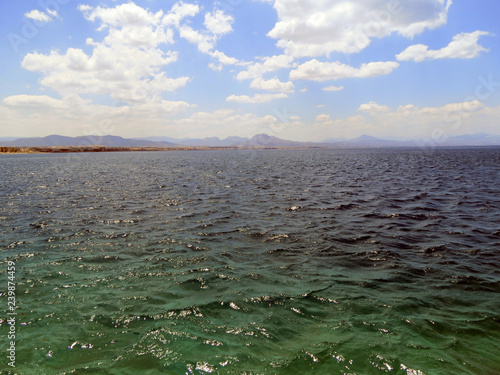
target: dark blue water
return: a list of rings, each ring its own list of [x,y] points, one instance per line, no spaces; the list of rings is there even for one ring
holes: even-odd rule
[[[376,374],[499,374],[500,366],[500,148],[479,149],[405,150],[270,150],[22,155],[0,155],[0,277],[2,288],[2,352],[7,341],[7,261],[16,262],[16,372],[20,374]],[[9,370],[6,355],[1,355],[0,369]]]

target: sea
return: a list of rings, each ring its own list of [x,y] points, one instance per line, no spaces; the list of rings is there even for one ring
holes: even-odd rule
[[[314,149],[236,150],[0,155],[0,344],[0,372],[4,374],[397,374],[405,375],[500,374],[500,148],[425,148],[352,150]],[[8,359],[13,341],[15,357]]]

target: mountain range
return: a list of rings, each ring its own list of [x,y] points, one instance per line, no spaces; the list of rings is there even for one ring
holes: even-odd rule
[[[44,137],[28,138],[23,138],[7,141],[0,140],[0,146],[19,147],[43,147],[66,146],[87,146],[98,145],[110,147],[146,147],[169,146],[175,146],[175,144],[168,142],[157,142],[146,140],[128,139],[117,136],[113,136],[109,135],[105,136],[87,136],[71,137],[56,135],[52,135]]]
[[[222,139],[215,137],[211,137],[200,139],[180,139],[168,137],[152,137],[135,139],[109,135],[103,136],[89,136],[69,137],[57,135],[51,135],[46,137],[26,138],[18,138],[12,137],[0,138],[0,146],[15,147],[44,147],[67,146],[90,146],[97,145],[109,147],[178,147],[182,146],[203,147],[237,147],[241,148],[292,147],[362,148],[403,147],[460,146],[500,146],[500,135],[493,135],[482,133],[477,133],[444,138],[440,140],[420,140],[414,141],[406,140],[387,140],[365,135],[352,139],[346,139],[340,138],[328,139],[323,142],[300,142],[287,140],[264,134],[259,134],[249,138],[233,136]]]

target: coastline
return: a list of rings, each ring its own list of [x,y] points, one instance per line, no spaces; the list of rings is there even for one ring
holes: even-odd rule
[[[159,151],[192,151],[221,150],[256,149],[286,149],[305,148],[303,147],[267,147],[263,146],[257,147],[238,147],[234,146],[222,147],[192,146],[164,147],[123,147],[101,146],[62,146],[40,147],[6,147],[0,146],[0,155],[5,154],[34,154],[57,153],[78,153],[101,152],[116,152]]]
[[[187,146],[165,147],[125,147],[103,146],[52,146],[48,147],[44,146],[34,147],[14,147],[0,146],[0,155],[23,154],[50,154],[73,153],[120,152],[141,152],[164,151],[206,151],[229,150],[237,150],[292,149],[413,149],[422,147],[398,146],[375,147],[363,146],[338,147],[302,146],[297,147],[289,146],[266,146]],[[432,149],[481,148],[500,148],[500,145],[486,145],[482,146],[476,145],[449,146],[445,145],[438,145],[429,149]]]

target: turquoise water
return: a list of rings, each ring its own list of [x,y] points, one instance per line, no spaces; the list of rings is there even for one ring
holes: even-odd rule
[[[500,149],[455,149],[424,153],[419,150],[269,150],[0,156],[0,239],[2,292],[7,290],[7,260],[16,263],[16,368],[9,368],[7,354],[0,358],[2,373],[42,374],[500,374],[500,194]],[[1,352],[7,352],[7,298],[2,293]]]

